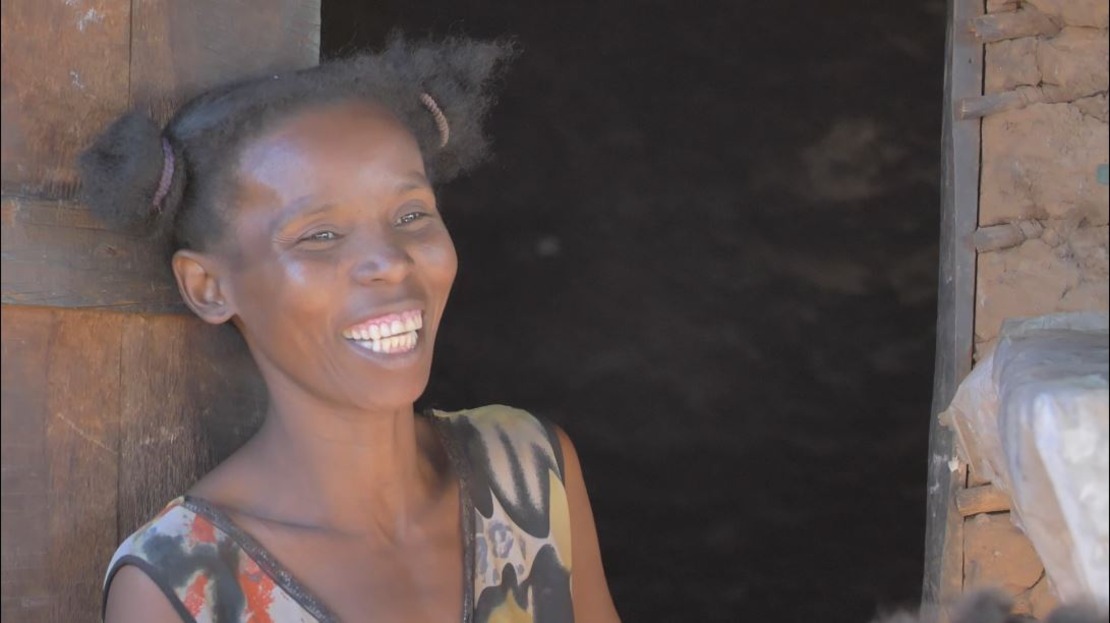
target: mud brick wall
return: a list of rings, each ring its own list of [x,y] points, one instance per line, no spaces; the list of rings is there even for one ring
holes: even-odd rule
[[[1108,309],[1108,188],[1104,180],[1108,153],[1107,100],[1108,77],[1108,12],[1106,0],[987,0],[987,14],[975,21],[973,28],[985,45],[983,96],[963,106],[967,116],[982,116],[980,197],[977,233],[974,242],[977,252],[975,343],[977,356],[995,342],[1005,318],[1082,310]],[[1016,597],[1017,610],[1042,618],[1056,603],[1041,563],[1027,538],[1011,521],[1008,498],[971,472],[965,489],[957,493],[957,504],[963,516],[963,578],[965,590],[984,585],[1000,586]]]
[[[981,176],[975,333],[977,350],[994,341],[1005,318],[1077,310],[1107,310],[1108,294],[1108,187],[1099,178],[1099,167],[1107,164],[1108,11],[1106,0],[1030,0],[1026,2],[988,2],[987,20],[1003,25],[986,38],[1026,34],[985,43],[984,96],[1008,103],[983,119]]]

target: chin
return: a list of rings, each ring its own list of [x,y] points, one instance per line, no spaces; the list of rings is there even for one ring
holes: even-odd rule
[[[368,384],[360,388],[362,393],[357,402],[360,406],[369,410],[390,410],[411,408],[418,399],[423,395],[428,383],[428,377],[424,375],[423,379],[408,379],[380,385],[376,384]],[[372,386],[374,390],[368,391]]]

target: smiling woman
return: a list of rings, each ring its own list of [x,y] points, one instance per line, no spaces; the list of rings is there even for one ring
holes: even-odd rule
[[[86,201],[105,219],[146,227],[169,241],[177,284],[188,307],[206,322],[238,327],[265,381],[270,402],[264,425],[247,444],[122,543],[111,562],[105,582],[105,621],[447,621],[616,621],[603,573],[592,516],[575,449],[560,429],[523,411],[497,406],[462,411],[417,413],[412,406],[428,384],[435,338],[458,266],[453,244],[438,209],[432,186],[481,161],[488,149],[481,125],[492,98],[488,89],[511,49],[505,44],[462,41],[415,45],[396,40],[383,52],[293,73],[267,76],[211,91],[182,108],[163,130],[143,115],[128,114],[110,127],[81,159]]]

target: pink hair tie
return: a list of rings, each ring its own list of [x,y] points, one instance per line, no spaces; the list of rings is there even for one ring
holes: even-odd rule
[[[162,148],[164,156],[163,166],[161,176],[158,187],[153,199],[152,203],[157,212],[162,209],[162,203],[168,194],[171,186],[174,171],[175,161],[173,150],[168,140],[162,137]]]
[[[439,147],[441,148],[447,145],[450,137],[450,129],[448,121],[446,117],[434,99],[427,93],[420,93],[420,100],[427,110],[432,114],[440,136],[440,142]]]

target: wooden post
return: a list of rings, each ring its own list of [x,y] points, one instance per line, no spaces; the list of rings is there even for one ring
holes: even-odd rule
[[[2,391],[0,447],[2,454],[2,599],[0,617],[7,621],[89,621],[99,617],[101,576],[118,541],[243,441],[257,424],[265,406],[265,391],[239,336],[230,328],[213,329],[184,314],[160,249],[133,234],[107,229],[76,202],[75,156],[107,122],[130,107],[143,107],[163,122],[181,102],[213,84],[273,70],[312,66],[318,60],[319,0],[4,0],[2,7],[2,330]]]
[[[946,604],[962,590],[962,517],[956,507],[954,494],[962,485],[966,469],[957,462],[952,430],[942,425],[937,416],[948,406],[959,383],[969,373],[972,361],[975,282],[975,253],[972,241],[977,227],[980,138],[980,120],[962,118],[957,106],[961,99],[982,94],[983,46],[975,37],[969,24],[983,12],[982,0],[949,0],[942,141],[942,193],[937,338],[928,471],[927,521],[923,601],[929,604]]]

